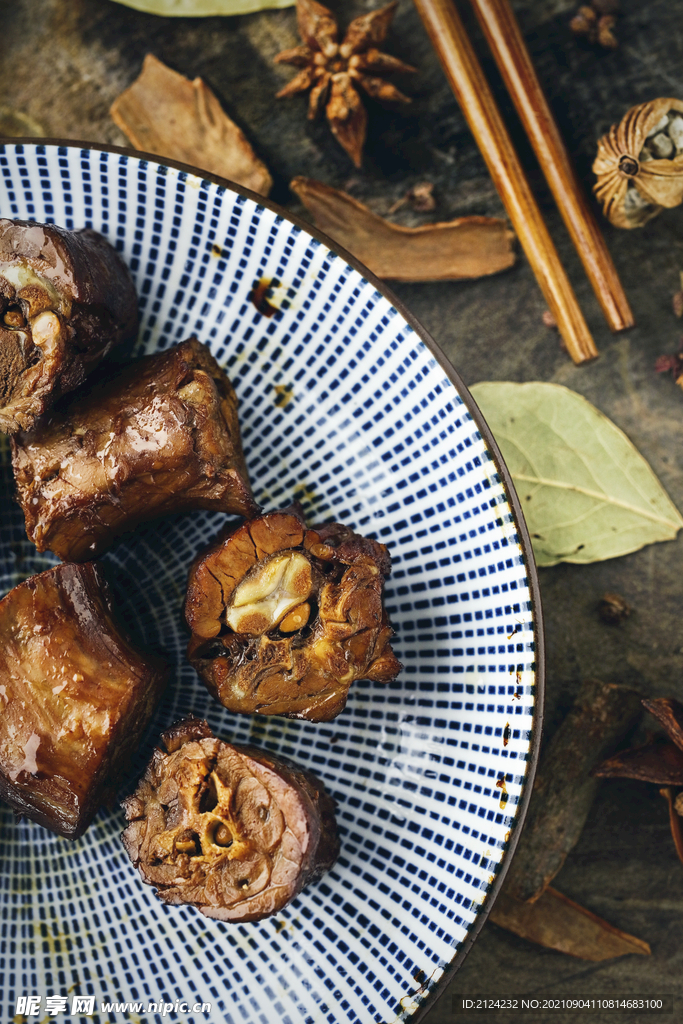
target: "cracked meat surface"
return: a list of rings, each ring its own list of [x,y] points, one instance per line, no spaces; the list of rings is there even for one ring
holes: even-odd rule
[[[158,657],[136,651],[114,621],[108,591],[98,566],[64,564],[32,577],[10,591],[0,603],[0,795],[15,811],[68,838],[76,838],[86,829],[100,805],[110,797],[152,715],[166,680],[166,668]]]
[[[162,736],[163,749],[157,748],[135,793],[122,804],[129,824],[122,835],[123,846],[144,881],[156,887],[158,896],[167,904],[191,904],[207,917],[228,921],[256,921],[278,912],[304,888],[332,866],[339,852],[333,801],[318,778],[289,761],[255,748],[228,744],[214,736],[206,722],[192,719],[179,723]]]
[[[51,550],[62,559],[77,561],[93,558],[109,546],[114,538],[142,522],[166,513],[206,509],[249,515],[255,511],[241,447],[236,396],[229,379],[205,346],[194,337],[166,351],[132,362],[116,374],[63,402],[49,421],[12,439],[14,472],[28,535],[40,551]]]
[[[113,348],[135,337],[138,325],[137,295],[129,272],[118,253],[102,236],[89,229],[73,232],[56,226],[0,219],[0,430],[12,434],[32,427],[60,395],[74,390]]]
[[[391,567],[387,547],[340,524],[326,524],[307,529],[298,507],[262,515],[222,538],[199,555],[190,570],[184,615],[192,632],[187,655],[210,692],[231,712],[273,714],[319,721],[331,720],[343,710],[352,681],[362,678],[386,683],[395,678],[401,667],[390,647],[392,631],[382,604],[383,582]]]

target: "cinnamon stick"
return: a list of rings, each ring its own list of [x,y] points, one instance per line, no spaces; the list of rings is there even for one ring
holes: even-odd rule
[[[571,357],[577,364],[596,357],[598,353],[574,293],[549,234],[482,70],[452,0],[415,0],[416,6],[471,130],[478,144],[516,233],[525,252]]]
[[[609,326],[615,332],[633,326],[634,318],[610,254],[587,199],[577,177],[551,111],[546,100],[509,0],[470,0],[493,55],[528,136]]]

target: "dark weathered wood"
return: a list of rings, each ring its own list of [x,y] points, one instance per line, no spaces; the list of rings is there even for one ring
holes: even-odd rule
[[[521,245],[525,252],[571,356],[577,364],[595,358],[598,353],[570,283],[542,217],[484,74],[457,12],[451,0],[415,0],[416,6],[439,57],[450,84],[477,142]]]
[[[578,180],[564,142],[545,97],[516,18],[508,0],[470,0],[505,83],[536,154],[567,228],[611,330],[617,331],[634,326],[634,318],[612,259],[585,193]]]
[[[525,825],[510,869],[504,883],[504,892],[520,901],[533,901],[539,898],[548,884],[560,870],[568,854],[579,838],[597,791],[598,781],[590,774],[594,766],[632,730],[642,711],[640,695],[635,690],[595,680],[587,680],[582,685],[575,703],[554,735],[540,762]]]

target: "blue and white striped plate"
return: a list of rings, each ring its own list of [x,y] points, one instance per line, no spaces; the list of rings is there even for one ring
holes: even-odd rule
[[[97,229],[120,249],[136,280],[143,314],[139,351],[156,351],[196,333],[228,370],[239,395],[243,442],[256,498],[271,510],[299,498],[311,523],[334,518],[389,545],[395,566],[385,595],[396,632],[395,651],[406,667],[394,684],[355,683],[344,714],[329,724],[234,716],[213,702],[185,660],[181,608],[189,562],[220,526],[223,516],[201,512],[148,525],[122,541],[103,560],[130,630],[175,660],[175,675],[135,767],[139,773],[159,732],[189,710],[206,717],[218,736],[284,753],[319,775],[337,800],[343,850],[335,868],[273,919],[239,926],[210,921],[188,908],[166,908],[137,877],[118,839],[125,820],[119,808],[101,811],[84,837],[73,843],[2,811],[0,998],[3,1020],[22,1020],[16,1000],[39,996],[40,1020],[202,1024],[381,1024],[419,1019],[465,955],[488,910],[514,847],[535,767],[542,695],[541,625],[535,572],[520,509],[493,441],[465,388],[420,327],[361,266],[266,202],[181,167],[166,166],[123,150],[9,141],[0,147],[0,215]],[[54,562],[27,542],[5,463],[0,562],[3,591]],[[272,316],[259,313],[250,296],[257,285],[267,287]],[[140,1007],[102,1008],[130,1001]]]

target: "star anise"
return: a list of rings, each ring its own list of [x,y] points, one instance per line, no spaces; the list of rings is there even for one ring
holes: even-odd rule
[[[359,87],[378,101],[409,103],[410,99],[380,76],[396,72],[413,72],[417,70],[396,58],[380,51],[378,47],[384,40],[398,4],[395,0],[382,8],[356,18],[350,23],[342,42],[338,42],[338,25],[332,12],[314,0],[297,0],[297,22],[303,45],[280,52],[274,62],[294,65],[302,70],[277,94],[277,98],[287,97],[311,89],[308,112],[308,119],[315,119],[324,107],[331,130],[356,166],[360,168],[367,127],[367,115],[358,91]]]
[[[660,698],[652,700],[642,700],[643,705],[660,723],[666,731],[667,737],[658,736],[643,745],[619,753],[600,764],[592,773],[599,777],[621,777],[637,779],[661,786],[660,793],[668,801],[671,832],[679,859],[683,862],[683,830],[680,816],[683,811],[683,704],[672,698]]]

